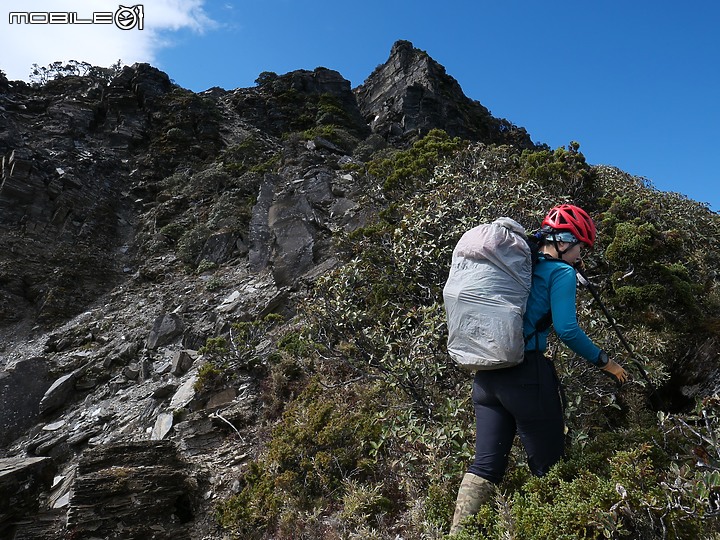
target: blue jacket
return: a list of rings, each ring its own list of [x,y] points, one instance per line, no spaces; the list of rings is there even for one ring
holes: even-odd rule
[[[596,364],[601,350],[582,330],[578,325],[576,311],[576,274],[572,266],[563,262],[546,261],[541,254],[540,259],[534,268],[532,285],[524,319],[524,334],[527,341],[525,349],[545,351],[547,347],[547,338],[550,328],[531,336],[535,330],[535,325],[548,311],[552,311],[552,325],[560,339],[571,349],[591,363]]]

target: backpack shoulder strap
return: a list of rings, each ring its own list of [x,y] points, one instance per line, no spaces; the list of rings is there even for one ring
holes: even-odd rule
[[[540,245],[538,239],[533,235],[529,235],[525,237],[525,239],[531,252],[531,259],[533,270],[540,259]]]
[[[536,343],[536,351],[539,347],[538,341],[539,339],[539,333],[543,332],[549,328],[552,324],[552,313],[550,310],[542,316],[536,323],[534,329],[532,333],[525,337],[525,341],[526,345],[534,336]]]

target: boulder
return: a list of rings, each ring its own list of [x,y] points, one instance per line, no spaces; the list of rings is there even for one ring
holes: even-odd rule
[[[289,193],[278,198],[270,208],[268,215],[268,223],[273,233],[275,253],[273,263],[273,275],[278,286],[284,286],[288,285],[311,268],[314,264],[313,249],[315,245],[316,228],[312,223],[313,211],[304,194],[299,196]]]
[[[39,509],[39,497],[41,493],[51,487],[55,471],[55,466],[52,459],[44,457],[31,458],[17,457],[0,459],[0,538],[10,538],[9,531],[12,523],[34,513]]]
[[[181,315],[174,313],[167,313],[161,315],[156,318],[147,341],[147,347],[152,350],[171,343],[183,333],[184,329],[184,325]]]
[[[41,410],[40,405],[44,395],[50,386],[50,381],[48,373],[47,360],[43,357],[32,357],[16,363],[8,369],[0,373],[0,446],[4,446],[15,439],[24,431],[36,422]]]
[[[183,375],[185,373],[193,366],[195,359],[194,351],[183,350],[181,351],[177,351],[173,353],[172,362],[172,373],[177,376]]]
[[[231,232],[221,232],[210,236],[206,241],[198,258],[198,262],[204,260],[218,264],[225,262],[231,257],[237,246],[238,234]]]
[[[190,477],[187,464],[181,460],[174,444],[164,441],[140,441],[102,446],[87,451],[80,459],[67,513],[68,527],[79,537],[117,538],[118,531],[122,531],[122,538],[152,538],[158,540],[190,540],[187,524],[194,520],[191,501],[196,486]]]
[[[173,426],[174,417],[172,413],[162,413],[157,416],[156,422],[151,433],[150,440],[162,440],[169,433]]]
[[[45,393],[42,398],[39,405],[39,410],[41,414],[46,414],[56,410],[64,405],[73,392],[78,374],[77,372],[72,372],[61,377],[55,381]]]

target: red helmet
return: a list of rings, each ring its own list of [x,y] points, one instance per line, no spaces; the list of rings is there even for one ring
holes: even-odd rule
[[[554,207],[551,209],[543,221],[541,226],[546,226],[556,231],[567,231],[571,233],[580,241],[592,247],[596,237],[596,228],[593,221],[587,213],[581,208],[573,205],[565,204]]]

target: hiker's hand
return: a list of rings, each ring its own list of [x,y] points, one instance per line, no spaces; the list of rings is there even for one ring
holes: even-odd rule
[[[617,382],[621,385],[627,382],[629,378],[629,375],[625,369],[620,365],[611,359],[610,359],[606,365],[601,369],[615,378]]]

